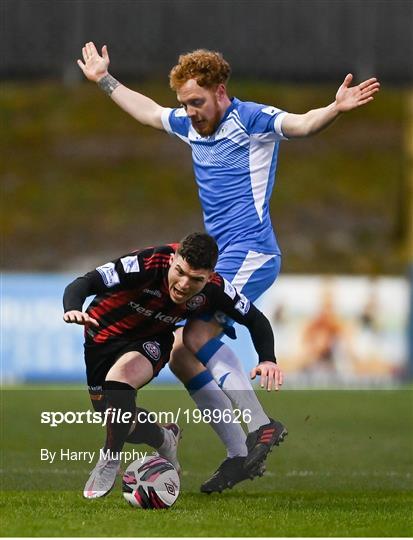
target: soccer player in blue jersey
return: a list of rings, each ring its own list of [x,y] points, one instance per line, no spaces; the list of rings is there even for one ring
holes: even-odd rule
[[[194,169],[203,211],[206,230],[217,240],[220,252],[216,271],[249,300],[254,301],[275,281],[280,269],[281,257],[269,214],[269,202],[274,182],[280,140],[309,136],[323,130],[342,114],[372,101],[380,86],[375,77],[351,87],[353,75],[347,75],[330,105],[301,114],[293,114],[268,105],[241,101],[228,95],[227,86],[231,71],[228,63],[220,53],[201,49],[180,56],[178,64],[170,71],[170,85],[176,94],[181,107],[174,109],[164,108],[149,98],[126,87],[108,73],[109,59],[106,45],[100,56],[93,42],[88,42],[82,50],[83,60],[77,62],[87,78],[95,82],[123,109],[141,123],[174,134],[191,146]],[[212,477],[200,489],[204,491],[220,491],[233,484],[235,458],[245,457],[244,467],[255,467],[264,461],[271,448],[286,434],[285,427],[265,414],[239,361],[230,348],[219,339],[223,332],[231,333],[230,322],[218,312],[212,320],[196,320],[189,338],[195,342],[191,348],[198,351],[196,359],[183,345],[182,334],[178,331],[170,365],[172,371],[183,381],[199,408],[227,408],[232,401],[241,410],[250,409],[252,418],[247,439],[241,428],[234,424],[214,424],[215,429],[227,448],[227,458]],[[283,381],[282,373],[276,364],[264,362],[251,371],[251,378],[261,375],[261,387],[278,390]]]

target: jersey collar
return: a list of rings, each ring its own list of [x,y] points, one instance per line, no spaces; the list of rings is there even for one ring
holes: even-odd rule
[[[237,98],[233,97],[231,98],[230,99],[231,103],[226,110],[222,118],[216,128],[216,129],[211,135],[204,137],[201,136],[200,138],[205,140],[205,141],[209,140],[213,140],[223,124],[227,119],[229,115],[235,108],[239,100]]]
[[[234,97],[230,98],[231,103],[226,110],[224,115],[221,120],[216,130],[217,132],[220,127],[226,120],[231,112],[233,111],[238,100]]]

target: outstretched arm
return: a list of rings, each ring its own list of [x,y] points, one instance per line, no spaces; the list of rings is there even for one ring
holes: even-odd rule
[[[216,302],[215,306],[220,311],[222,311],[237,322],[247,327],[250,333],[255,348],[258,354],[259,360],[259,364],[250,373],[250,377],[253,379],[260,374],[260,386],[269,390],[279,390],[283,382],[283,374],[276,362],[274,351],[274,336],[270,322],[246,297],[239,293],[228,283],[223,282],[222,287],[217,287]]]
[[[356,86],[350,86],[353,79],[353,74],[348,74],[339,88],[337,92],[335,101],[329,105],[322,108],[311,110],[304,114],[295,114],[287,113],[282,121],[282,130],[284,135],[288,138],[292,138],[305,137],[316,133],[324,129],[329,125],[342,113],[352,110],[368,103],[374,99],[374,95],[380,90],[380,84],[375,77],[365,81]]]
[[[131,90],[120,83],[109,74],[108,69],[110,61],[106,44],[102,48],[102,55],[99,54],[93,42],[88,42],[82,49],[83,61],[78,58],[77,62],[87,79],[97,83],[101,89],[111,97],[113,101],[119,105],[124,110],[141,123],[159,129],[163,129],[161,118],[163,108],[153,100],[137,92]]]

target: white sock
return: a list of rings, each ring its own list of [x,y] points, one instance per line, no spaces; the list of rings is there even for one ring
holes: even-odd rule
[[[187,386],[188,391],[200,410],[202,411],[206,409],[224,411],[232,411],[232,403],[211,377],[208,371],[199,374],[205,373],[204,380],[210,380],[198,388],[191,388],[191,382],[195,380],[198,376],[195,377]],[[220,422],[211,421],[210,425],[215,431],[226,447],[228,457],[242,456],[246,456],[248,452],[245,444],[246,436],[240,424],[228,421],[227,412]]]
[[[250,411],[251,421],[246,424],[249,432],[254,431],[261,426],[270,422],[259,401],[251,384],[249,377],[245,372],[243,366],[230,347],[223,343],[211,357],[205,365],[219,386],[231,400],[235,407],[243,411]]]

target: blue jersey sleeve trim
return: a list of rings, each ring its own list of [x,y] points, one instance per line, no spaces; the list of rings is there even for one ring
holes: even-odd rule
[[[279,113],[278,113],[274,121],[274,130],[279,136],[282,140],[288,140],[288,139],[284,134],[282,130],[282,122],[285,117],[287,113],[288,112],[283,111]]]
[[[171,126],[169,120],[170,115],[173,109],[169,108],[163,108],[162,111],[161,116],[161,120],[165,131],[170,134],[173,134]]]
[[[177,108],[173,109],[169,108],[164,108],[161,115],[162,123],[164,128],[169,134],[178,136],[186,142],[188,142],[188,135],[190,127],[190,121],[185,112],[182,108]]]

